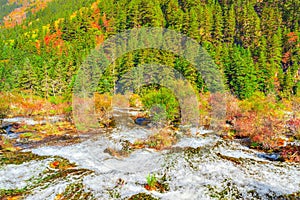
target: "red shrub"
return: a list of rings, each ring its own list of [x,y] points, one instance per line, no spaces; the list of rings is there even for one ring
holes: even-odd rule
[[[290,162],[300,162],[300,146],[287,146],[283,148],[281,152],[281,155],[284,160]]]

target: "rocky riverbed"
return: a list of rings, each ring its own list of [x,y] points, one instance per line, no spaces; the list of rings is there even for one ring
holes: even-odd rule
[[[225,140],[212,131],[193,128],[189,132],[177,130],[172,133],[173,140],[164,148],[155,148],[146,142],[141,146],[141,141],[147,141],[152,135],[157,133],[157,129],[135,125],[130,116],[134,111],[116,110],[115,116],[118,123],[115,129],[86,135],[80,135],[77,142],[64,144],[63,140],[58,146],[53,144],[32,146],[24,149],[20,152],[1,152],[0,157],[0,196],[4,199],[11,197],[18,199],[31,199],[36,200],[43,199],[196,199],[298,199],[300,194],[300,164],[268,160],[269,154],[251,149],[243,145],[242,140]]]

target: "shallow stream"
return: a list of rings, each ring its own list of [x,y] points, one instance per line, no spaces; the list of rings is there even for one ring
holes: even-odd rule
[[[23,189],[28,192],[23,194],[24,199],[40,200],[60,198],[59,193],[68,196],[64,199],[127,199],[136,194],[141,193],[150,194],[153,198],[170,200],[177,199],[197,200],[202,199],[276,199],[280,198],[285,199],[284,195],[300,192],[300,164],[265,160],[261,153],[244,146],[237,140],[224,140],[211,131],[199,129],[192,129],[189,137],[178,131],[179,142],[166,150],[158,151],[147,148],[135,150],[126,156],[119,156],[108,152],[107,148],[121,150],[124,146],[124,142],[128,141],[132,143],[137,139],[145,139],[153,133],[153,129],[135,125],[130,117],[135,111],[117,109],[115,115],[118,123],[116,128],[108,133],[99,133],[79,143],[67,146],[44,146],[26,150],[43,157],[39,160],[33,160],[19,164],[0,165],[0,189],[7,191],[10,190]],[[43,177],[48,173],[55,177],[56,171],[49,169],[49,164],[58,158],[67,160],[72,163],[74,162],[77,166],[65,176],[48,179]],[[144,186],[147,182],[146,177],[150,174],[155,175],[160,182],[166,185],[166,191],[162,193],[155,191],[147,191]],[[71,190],[79,193],[70,195]],[[74,190],[74,184],[78,189]]]

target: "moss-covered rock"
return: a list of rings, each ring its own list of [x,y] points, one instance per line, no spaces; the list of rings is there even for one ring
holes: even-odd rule
[[[151,195],[144,193],[138,193],[140,194],[136,194],[127,199],[128,200],[158,200],[160,199],[151,196]]]
[[[34,160],[42,160],[48,158],[47,156],[41,156],[34,154],[30,152],[12,152],[6,151],[8,152],[2,152],[2,154],[0,154],[0,167],[6,165],[11,164],[15,164],[17,165]]]
[[[95,198],[92,193],[88,191],[86,193],[83,183],[79,182],[80,183],[73,183],[67,186],[64,192],[56,195],[55,200],[90,200],[94,200]]]

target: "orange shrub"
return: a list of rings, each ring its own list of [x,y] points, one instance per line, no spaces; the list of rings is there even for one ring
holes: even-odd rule
[[[141,107],[143,106],[141,98],[138,94],[132,94],[131,96],[130,94],[129,103],[131,107]]]
[[[112,109],[112,97],[108,94],[103,94],[95,93],[94,96],[95,109],[97,113],[100,113],[104,111],[108,111]]]
[[[69,107],[67,102],[61,102],[57,104],[52,103],[46,99],[33,95],[31,91],[19,91],[17,92],[6,92],[0,93],[0,114],[3,113],[4,115],[4,111],[7,111],[6,115],[8,115],[8,117],[17,116],[44,115],[51,115],[64,114],[65,112],[65,107]]]

